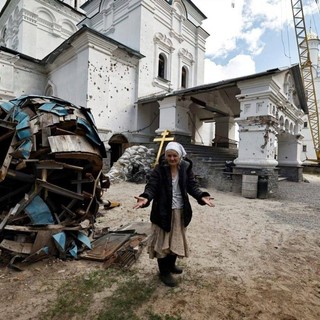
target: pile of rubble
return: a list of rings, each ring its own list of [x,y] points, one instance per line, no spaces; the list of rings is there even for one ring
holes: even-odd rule
[[[112,183],[124,181],[139,183],[145,182],[146,178],[152,169],[155,162],[155,153],[154,149],[140,145],[138,146],[134,146],[127,148],[121,157],[113,165],[109,172],[106,174],[109,178]]]
[[[2,257],[8,255],[13,259],[20,258],[25,262],[34,261],[49,255],[55,255],[63,258],[68,256],[75,257],[86,248],[91,248],[90,236],[93,232],[95,219],[103,191],[109,187],[109,179],[102,172],[103,159],[106,155],[105,148],[98,135],[90,109],[78,107],[66,101],[57,98],[41,96],[22,96],[0,104],[0,248]]]

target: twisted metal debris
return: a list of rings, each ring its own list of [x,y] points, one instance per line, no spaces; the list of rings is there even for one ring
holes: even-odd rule
[[[98,135],[91,112],[87,108],[79,107],[58,98],[42,96],[23,96],[0,104],[0,249],[3,256],[8,254],[13,258],[21,257],[24,262],[33,261],[49,255],[77,257],[78,253],[91,246],[89,238],[93,230],[95,217],[99,207],[99,201],[102,195],[102,190],[109,187],[108,178],[102,173],[103,159],[106,155],[105,148]]]

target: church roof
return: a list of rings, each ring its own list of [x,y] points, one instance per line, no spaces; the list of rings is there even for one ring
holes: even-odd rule
[[[42,59],[37,59],[19,52],[15,50],[7,48],[7,47],[0,46],[0,50],[14,55],[19,57],[25,60],[33,62],[40,65],[44,65],[52,62],[63,52],[67,49],[71,47],[72,42],[86,32],[89,32],[96,35],[101,38],[115,45],[119,48],[125,51],[132,56],[134,56],[138,59],[145,57],[141,53],[126,46],[120,43],[115,40],[103,35],[99,32],[92,29],[86,26],[84,26],[66,40],[58,47],[45,57],[41,60]]]
[[[80,12],[76,9],[68,4],[63,2],[62,0],[55,0],[58,2],[62,5],[67,7],[71,9],[71,10],[76,12],[78,14],[84,15],[84,14]],[[2,10],[0,12],[0,17],[1,17],[6,8],[10,2],[12,0],[7,0],[2,8]]]
[[[308,109],[306,100],[304,87],[302,81],[299,65],[295,64],[290,67],[286,68],[276,68],[272,69],[262,72],[241,77],[224,80],[218,82],[201,85],[185,89],[180,90],[176,90],[172,92],[150,97],[143,98],[138,100],[137,103],[146,103],[163,99],[163,98],[172,96],[185,95],[196,93],[203,93],[228,87],[237,86],[237,82],[252,79],[261,77],[282,72],[285,70],[291,70],[294,80],[296,84],[296,89],[300,104],[302,110],[306,113],[308,113]]]
[[[140,59],[144,57],[141,53],[133,49],[128,47],[117,41],[111,38],[106,36],[99,32],[93,29],[92,29],[85,25],[83,25],[80,29],[69,38],[66,40],[58,47],[43,59],[45,63],[53,61],[64,51],[70,47],[72,42],[83,34],[83,33],[88,32],[93,34],[115,45],[119,48],[125,51],[129,54],[136,57],[136,58]]]
[[[34,58],[30,56],[24,54],[12,49],[2,46],[0,46],[0,51],[6,52],[28,61],[35,62],[33,63],[41,64],[42,62],[42,60]]]
[[[190,3],[191,6],[201,15],[202,15],[203,18],[206,19],[208,18],[201,12],[203,11],[199,11],[201,10],[190,0],[185,0],[189,3]]]

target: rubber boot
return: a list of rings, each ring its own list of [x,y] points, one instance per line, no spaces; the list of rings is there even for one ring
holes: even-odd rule
[[[181,274],[183,271],[184,270],[176,265],[177,255],[170,255],[168,256],[169,258],[170,268],[170,272],[176,274]]]
[[[159,270],[159,277],[162,282],[167,286],[171,287],[175,287],[177,284],[175,280],[173,278],[170,272],[170,260],[169,256],[164,257],[166,258],[161,258],[157,259]]]

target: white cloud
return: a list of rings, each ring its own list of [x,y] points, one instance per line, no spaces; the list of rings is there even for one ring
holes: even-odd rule
[[[236,77],[256,72],[254,59],[262,54],[267,43],[262,40],[266,33],[274,32],[274,37],[279,37],[287,25],[291,26],[291,31],[293,34],[293,18],[291,4],[291,0],[200,0],[193,0],[193,2],[207,17],[202,26],[211,36],[207,39],[206,52],[206,69],[205,76],[206,82],[212,82],[226,79],[228,75],[231,77]],[[319,11],[314,0],[305,0],[303,6],[305,15]],[[278,52],[280,53],[284,48],[279,48]],[[277,51],[275,47],[275,60]],[[230,59],[230,61],[223,61],[226,59]],[[219,61],[220,65],[216,62]]]
[[[251,56],[247,55],[237,55],[237,56],[229,60],[226,65],[221,65],[215,64],[212,60],[206,59],[205,62],[205,77],[204,82],[209,83],[221,81],[246,75],[255,74],[255,63]]]
[[[246,50],[247,51],[254,56],[259,55],[262,51],[265,44],[265,43],[261,41],[261,38],[264,32],[264,30],[260,28],[252,28],[238,37],[245,41],[247,45]]]
[[[1,12],[2,8],[4,5],[6,1],[7,0],[0,0],[0,10]]]

